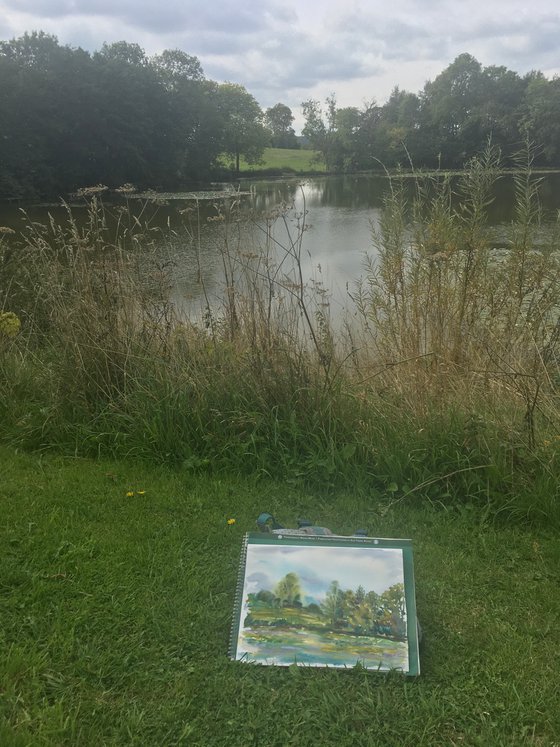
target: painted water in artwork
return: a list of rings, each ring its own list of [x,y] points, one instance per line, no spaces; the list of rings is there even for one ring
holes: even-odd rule
[[[359,664],[368,669],[408,671],[407,615],[404,588],[403,553],[401,549],[364,547],[342,547],[248,544],[240,623],[237,643],[236,658],[263,664],[351,667]]]

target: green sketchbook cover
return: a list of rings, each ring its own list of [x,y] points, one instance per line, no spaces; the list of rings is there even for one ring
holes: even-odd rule
[[[412,549],[410,540],[331,536],[304,536],[250,533],[245,536],[241,558],[230,647],[230,658],[241,661],[282,666],[352,667],[359,664],[368,669],[382,671],[399,670],[408,675],[418,675],[420,671]]]

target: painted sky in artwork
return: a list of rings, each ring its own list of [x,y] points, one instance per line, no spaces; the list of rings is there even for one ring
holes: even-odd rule
[[[294,572],[298,574],[304,597],[311,597],[317,601],[324,598],[332,581],[337,580],[342,589],[355,589],[361,585],[367,591],[372,590],[380,594],[395,583],[404,583],[402,549],[358,547],[343,547],[268,545],[248,545],[245,580],[246,579],[245,595],[264,589],[273,590],[279,580],[289,572]]]

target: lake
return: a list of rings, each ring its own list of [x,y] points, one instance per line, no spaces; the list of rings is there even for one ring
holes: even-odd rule
[[[212,303],[217,303],[222,289],[224,236],[226,231],[229,248],[243,251],[249,256],[268,251],[278,263],[295,242],[300,249],[303,277],[329,292],[332,310],[335,315],[345,306],[356,281],[363,273],[366,253],[373,254],[372,229],[378,224],[384,196],[389,186],[387,177],[367,175],[347,175],[298,179],[241,180],[238,185],[215,185],[190,200],[184,195],[166,195],[166,204],[147,204],[142,200],[129,200],[132,209],[142,213],[141,222],[149,221],[151,239],[161,256],[162,265],[171,269],[173,280],[172,297],[178,305],[205,305],[207,296]],[[19,208],[24,208],[33,221],[46,222],[49,212],[60,220],[65,220],[65,212],[58,205],[0,203],[0,224],[18,230],[26,223]],[[506,225],[513,218],[513,181],[509,175],[498,180],[489,214],[490,223],[495,226]],[[560,209],[560,174],[548,174],[542,180],[541,197],[545,215],[549,221],[554,220]],[[117,220],[118,205],[110,194],[106,199],[110,220]],[[85,216],[85,202],[73,200],[72,207],[78,222]],[[226,229],[220,214],[231,216]],[[301,246],[296,242],[303,228]]]

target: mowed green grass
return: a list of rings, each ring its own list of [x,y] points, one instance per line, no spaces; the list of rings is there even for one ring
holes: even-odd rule
[[[559,544],[552,532],[494,526],[473,509],[447,510],[401,504],[393,510],[349,492],[325,499],[279,484],[212,478],[138,465],[19,454],[2,447],[0,495],[0,743],[1,747],[91,745],[309,747],[318,745],[394,747],[429,745],[551,745],[559,742],[558,684],[560,665]],[[285,523],[303,515],[345,534],[365,525],[372,535],[411,537],[414,544],[418,611],[424,631],[420,677],[414,680],[363,671],[265,667],[232,662],[226,656],[242,536],[262,510],[269,510]]]
[[[265,171],[271,169],[288,170],[292,170],[299,173],[318,172],[325,172],[325,163],[318,158],[318,153],[312,150],[294,149],[266,148],[263,155],[263,162],[258,164],[249,164],[243,159],[240,160],[240,172],[253,171],[251,172]]]

